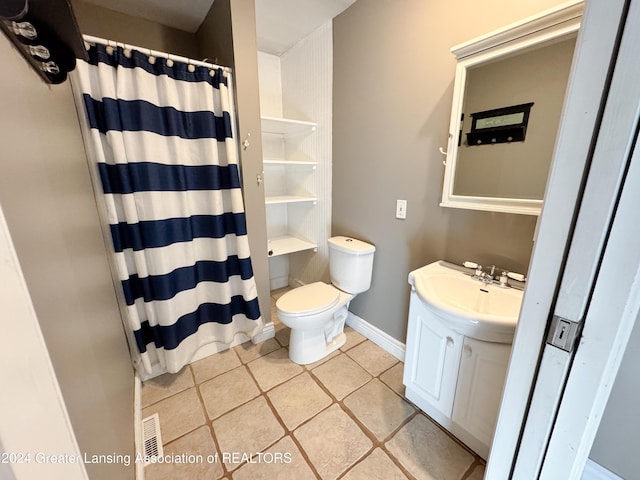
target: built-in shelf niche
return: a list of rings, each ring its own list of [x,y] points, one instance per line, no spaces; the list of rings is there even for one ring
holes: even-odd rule
[[[313,250],[317,249],[317,245],[302,239],[289,235],[282,236],[273,238],[268,241],[268,254],[270,257],[274,257],[307,250]]]
[[[317,244],[296,234],[298,224],[318,202],[314,192],[309,192],[305,186],[306,179],[315,173],[317,166],[315,159],[304,158],[298,148],[299,143],[316,131],[316,123],[308,121],[284,118],[262,117],[262,132],[265,157],[263,161],[265,169],[265,201],[267,208],[268,256],[274,257],[302,251],[317,250]]]

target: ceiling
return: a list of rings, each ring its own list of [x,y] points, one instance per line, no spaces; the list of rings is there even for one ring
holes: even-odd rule
[[[256,10],[256,31],[259,50],[278,55],[283,53],[300,40],[349,7],[356,0],[255,0]],[[207,14],[214,0],[192,0],[177,2],[173,0],[85,0],[89,3],[130,15],[140,17],[185,31],[195,33]]]

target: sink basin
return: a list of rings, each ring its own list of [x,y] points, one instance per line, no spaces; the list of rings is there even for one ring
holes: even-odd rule
[[[455,331],[463,335],[481,340],[511,344],[520,311],[523,292],[512,288],[505,288],[494,285],[488,285],[474,279],[469,275],[444,262],[436,262],[409,273],[409,282],[414,288],[420,300],[446,324]]]

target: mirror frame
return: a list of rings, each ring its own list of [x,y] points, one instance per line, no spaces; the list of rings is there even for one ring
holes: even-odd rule
[[[456,164],[459,149],[458,142],[468,69],[536,45],[570,36],[578,31],[582,19],[583,7],[583,0],[573,0],[459,45],[452,47],[451,51],[457,59],[447,150],[445,153],[441,148],[441,153],[446,154],[445,171],[441,207],[447,207],[531,215],[539,215],[542,207],[543,200],[455,195],[453,192]]]

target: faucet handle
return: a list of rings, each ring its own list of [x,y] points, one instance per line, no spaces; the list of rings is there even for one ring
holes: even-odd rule
[[[523,274],[512,272],[507,272],[507,276],[512,279],[521,282],[525,282],[526,280],[525,276]]]

